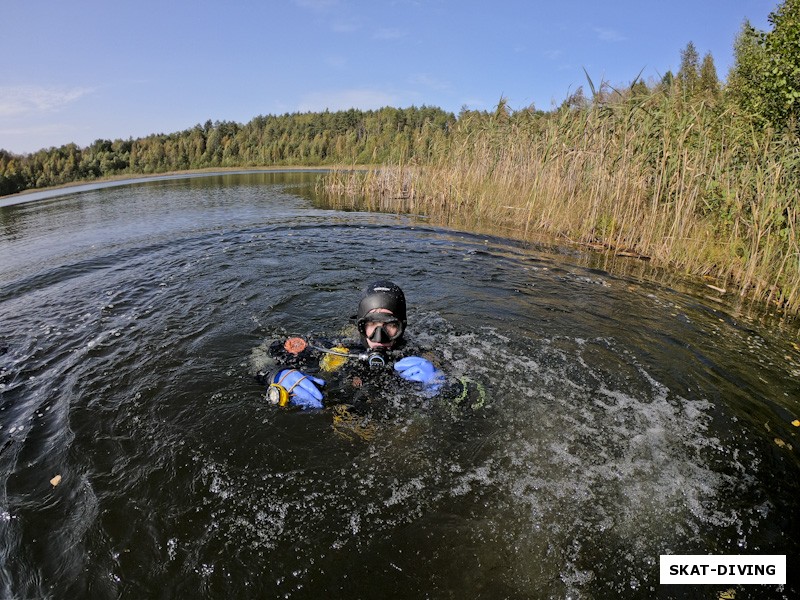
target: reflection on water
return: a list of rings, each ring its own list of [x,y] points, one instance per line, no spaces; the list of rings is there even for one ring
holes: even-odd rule
[[[242,597],[715,598],[728,588],[658,585],[660,554],[787,554],[791,582],[785,587],[733,587],[737,598],[796,598],[798,542],[797,378],[800,352],[781,326],[748,321],[706,297],[632,277],[612,276],[584,254],[437,228],[410,217],[333,210],[311,200],[312,174],[235,175],[164,181],[78,193],[61,199],[1,209],[0,460],[0,583],[3,597]],[[488,402],[480,408],[391,397],[393,418],[374,422],[370,439],[336,435],[333,411],[287,412],[267,406],[250,374],[249,358],[264,341],[289,332],[315,331],[335,336],[351,330],[348,320],[364,282],[390,276],[404,287],[410,303],[410,337],[442,353],[448,373],[472,377],[486,385]]]

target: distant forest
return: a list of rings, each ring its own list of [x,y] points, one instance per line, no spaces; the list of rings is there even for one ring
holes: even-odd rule
[[[346,111],[259,116],[244,125],[229,121],[206,121],[187,130],[135,139],[98,140],[84,149],[73,143],[20,155],[0,149],[0,195],[82,181],[121,176],[205,169],[283,166],[386,165],[433,165],[459,148],[474,146],[478,141],[505,148],[514,143],[514,136],[496,127],[503,122],[515,123],[532,133],[525,145],[540,139],[545,127],[562,121],[566,112],[579,121],[597,110],[610,117],[621,100],[638,106],[636,113],[653,114],[645,103],[668,99],[685,121],[684,136],[698,130],[705,119],[714,119],[725,126],[721,131],[706,132],[719,138],[718,143],[729,146],[727,139],[770,139],[771,133],[800,133],[800,0],[785,0],[769,17],[773,31],[758,31],[745,21],[734,45],[735,63],[725,83],[720,82],[710,52],[702,59],[691,41],[681,53],[681,65],[678,73],[667,72],[660,81],[644,83],[638,76],[631,84],[612,87],[606,81],[595,85],[587,74],[590,95],[584,95],[582,87],[548,113],[531,106],[512,111],[503,97],[494,111],[461,111],[458,116],[435,107],[385,108],[367,111],[352,109]],[[796,169],[793,158],[782,167],[794,176]],[[559,144],[573,144],[566,135]],[[614,119],[607,119],[603,126],[611,126]],[[792,144],[782,139],[777,145]],[[705,143],[717,140],[706,136]]]
[[[83,149],[73,143],[18,156],[0,148],[0,195],[8,195],[30,189],[129,174],[149,174],[212,168],[239,168],[273,166],[305,166],[347,164],[375,164],[427,157],[436,141],[447,135],[456,121],[455,115],[436,108],[422,106],[400,109],[388,107],[372,111],[352,110],[333,112],[287,114],[280,116],[258,116],[245,125],[228,121],[209,121],[178,133],[156,134],[133,140],[98,140]]]

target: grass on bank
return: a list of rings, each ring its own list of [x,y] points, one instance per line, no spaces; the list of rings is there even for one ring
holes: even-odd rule
[[[458,227],[478,222],[502,228],[521,240],[542,232],[580,243],[650,258],[655,264],[670,266],[691,275],[710,276],[748,298],[764,300],[796,314],[800,309],[800,215],[800,146],[796,134],[756,130],[749,119],[709,98],[685,98],[677,86],[637,95],[629,91],[547,113],[509,111],[502,100],[495,113],[463,113],[451,135],[432,141],[427,158],[364,172],[337,170],[325,177],[324,190],[331,197],[361,196],[380,203],[382,209],[424,214]]]

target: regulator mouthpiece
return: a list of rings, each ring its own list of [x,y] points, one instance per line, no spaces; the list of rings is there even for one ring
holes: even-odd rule
[[[366,359],[370,367],[384,367],[386,364],[386,360],[381,354],[377,353],[372,353],[367,355],[366,354]]]

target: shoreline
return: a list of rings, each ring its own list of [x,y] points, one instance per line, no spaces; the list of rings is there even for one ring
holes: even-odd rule
[[[254,167],[246,168],[230,167],[195,169],[136,175],[119,175],[93,180],[72,182],[58,186],[28,190],[11,195],[0,197],[0,209],[97,189],[141,183],[205,176],[259,173],[318,173],[335,172],[392,169],[385,165],[378,167],[363,165],[331,165],[324,167],[320,166]],[[612,245],[566,237],[558,232],[545,229],[536,229],[543,238],[560,239],[565,246],[580,247],[603,255],[626,259],[641,263],[651,263],[651,267],[679,272],[683,270],[679,266],[642,253],[618,248]],[[721,273],[701,275],[684,272],[682,276],[688,276],[717,294],[706,296],[710,301],[721,302],[725,297],[730,303],[736,295],[741,300],[747,297],[758,302],[758,297],[739,288],[737,294],[727,285],[711,285],[708,280],[721,281],[730,284]],[[482,220],[486,226],[487,219],[493,229],[500,228],[505,230],[504,237],[525,243],[532,242],[531,236],[538,237],[526,227],[522,229],[509,227],[507,223],[493,220],[488,214]],[[766,301],[764,305],[768,312],[779,313],[783,318],[796,316],[795,312],[774,302]],[[456,225],[440,214],[438,219],[443,226],[457,228],[466,231],[482,231],[481,227],[470,227],[463,222]],[[400,206],[379,202],[380,207],[368,206],[366,210],[380,212],[403,212]],[[431,215],[423,209],[420,214],[436,219],[436,210]],[[416,206],[417,212],[425,205],[425,201]],[[360,194],[370,195],[367,190],[361,189]],[[742,310],[742,306],[734,300],[733,304],[738,305],[737,310]],[[353,189],[344,196],[353,196]]]
[[[323,173],[332,169],[343,169],[338,164],[324,167],[315,166],[305,167],[301,166],[273,167],[228,167],[193,169],[178,171],[170,171],[161,173],[117,175],[90,180],[75,181],[56,186],[29,189],[21,192],[0,197],[0,208],[8,207],[57,197],[63,195],[96,189],[147,182],[185,178],[205,175],[210,176],[242,173],[297,172],[316,172]],[[346,168],[364,168],[359,166]]]

